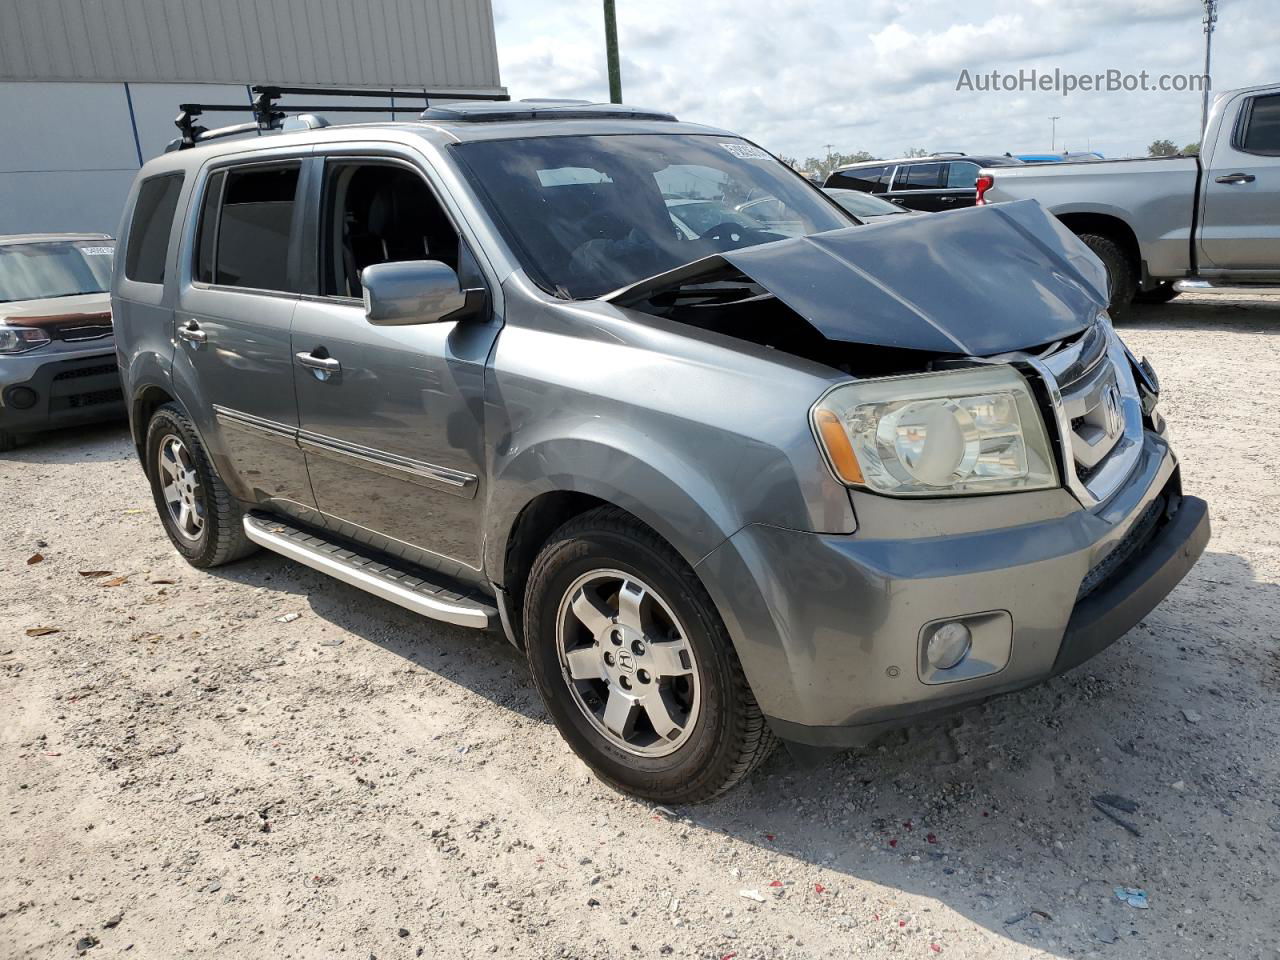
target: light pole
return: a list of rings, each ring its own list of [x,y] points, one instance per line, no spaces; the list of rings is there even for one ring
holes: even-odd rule
[[[1062,117],[1059,115],[1049,117],[1051,124],[1051,152],[1056,151],[1056,120]]]
[[[1210,89],[1209,81],[1211,56],[1211,40],[1213,31],[1217,21],[1217,0],[1203,0],[1204,7],[1203,26],[1205,37],[1205,58],[1203,75],[1201,139],[1203,141],[1204,130],[1207,125],[1207,116],[1209,107]]]
[[[603,0],[608,77],[611,102],[620,104],[622,99],[617,34],[615,7],[615,0]]]

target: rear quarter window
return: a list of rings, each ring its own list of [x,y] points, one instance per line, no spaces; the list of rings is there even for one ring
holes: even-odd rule
[[[163,284],[174,217],[184,178],[182,173],[173,173],[150,178],[141,184],[128,233],[124,272],[126,278],[137,283]]]

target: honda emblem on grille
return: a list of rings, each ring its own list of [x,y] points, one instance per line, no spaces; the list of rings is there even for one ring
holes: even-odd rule
[[[1105,429],[1108,437],[1114,437],[1120,434],[1124,428],[1124,420],[1121,397],[1117,385],[1113,383],[1106,388],[1103,400]]]

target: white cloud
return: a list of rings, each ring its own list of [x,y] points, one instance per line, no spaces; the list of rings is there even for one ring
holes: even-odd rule
[[[1078,93],[1066,98],[1049,92],[981,93],[955,90],[961,68],[975,73],[1036,68],[1041,71],[1186,73],[1199,71],[1203,57],[1200,0],[1127,0],[1123,5],[1089,0],[992,0],[980,5],[960,5],[951,0],[866,0],[851,7],[754,0],[617,0],[624,100],[671,110],[684,119],[730,128],[780,153],[804,158],[832,144],[839,150],[865,149],[889,157],[909,146],[977,152],[1047,150],[1051,115],[1058,115],[1058,147],[1099,149],[1111,156],[1141,153],[1152,139],[1167,137],[1183,144],[1197,139],[1200,104],[1198,93]],[[608,99],[600,0],[495,0],[501,76],[514,95]],[[1274,23],[1273,0],[1233,0],[1222,5],[1214,51],[1216,90],[1279,79],[1274,52],[1280,45],[1280,25]]]

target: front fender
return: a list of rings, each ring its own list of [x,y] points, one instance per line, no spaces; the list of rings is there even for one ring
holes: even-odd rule
[[[692,567],[743,525],[739,512],[706,474],[671,450],[650,450],[645,458],[632,451],[648,449],[635,431],[613,428],[610,439],[588,435],[552,437],[521,448],[495,462],[486,513],[485,568],[501,583],[512,522],[535,498],[550,492],[570,492],[591,495],[628,511],[662,536]]]

